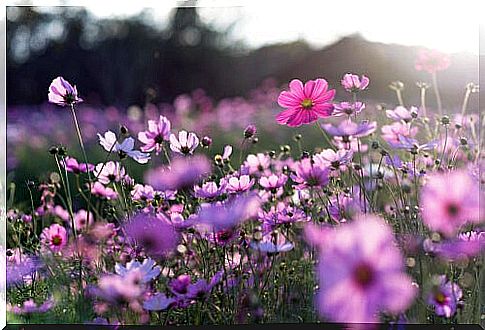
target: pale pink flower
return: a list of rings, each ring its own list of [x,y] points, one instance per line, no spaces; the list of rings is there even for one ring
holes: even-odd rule
[[[62,106],[65,106],[83,102],[82,98],[79,98],[76,86],[73,86],[62,77],[56,77],[52,82],[49,88],[49,92],[48,96],[49,102]]]
[[[341,81],[341,85],[349,92],[358,92],[367,88],[369,84],[369,78],[364,75],[363,74],[361,78],[357,75],[349,73],[348,73],[343,76],[343,77]]]
[[[178,133],[178,138],[173,134],[170,135],[170,147],[172,151],[185,155],[192,154],[199,144],[199,140],[196,134],[192,132],[188,133],[183,130]]]
[[[157,155],[159,154],[163,146],[163,142],[169,140],[170,136],[171,124],[169,120],[161,114],[158,122],[151,120],[148,121],[148,127],[147,131],[139,132],[138,135],[138,140],[144,144],[140,149],[145,152],[150,152],[155,150]]]

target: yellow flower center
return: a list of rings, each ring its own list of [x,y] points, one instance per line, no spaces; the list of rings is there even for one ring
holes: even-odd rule
[[[309,109],[312,108],[313,104],[313,101],[310,99],[305,99],[301,102],[301,106],[305,109]]]
[[[445,302],[446,298],[444,294],[440,292],[435,295],[435,300],[439,303],[441,304]]]

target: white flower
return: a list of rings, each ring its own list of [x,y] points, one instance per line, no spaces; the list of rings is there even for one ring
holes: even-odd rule
[[[183,130],[178,133],[178,140],[174,134],[170,134],[170,147],[172,151],[185,155],[192,154],[199,144],[199,140],[196,134],[192,132],[188,133]]]
[[[149,258],[147,258],[141,263],[135,260],[130,261],[126,265],[126,267],[116,262],[115,269],[116,273],[121,276],[124,277],[133,272],[140,272],[142,280],[142,283],[147,283],[153,279],[159,276],[161,269],[159,266],[155,266],[156,262]]]
[[[150,156],[148,153],[144,153],[138,150],[133,150],[134,146],[135,140],[131,137],[126,138],[121,144],[117,142],[117,138],[115,134],[111,131],[107,131],[103,136],[98,133],[99,141],[105,150],[109,152],[116,152],[122,157],[126,155],[130,157],[136,161],[141,164],[146,164],[150,160]]]

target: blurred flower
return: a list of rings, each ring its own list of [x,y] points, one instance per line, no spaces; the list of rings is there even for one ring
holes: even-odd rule
[[[125,138],[121,144],[117,142],[117,138],[114,132],[108,131],[103,136],[98,133],[99,141],[100,143],[106,151],[110,152],[110,151],[118,153],[121,160],[127,156],[130,157],[136,161],[141,164],[146,164],[151,157],[148,153],[144,153],[138,150],[134,150],[134,144],[135,140],[131,137]]]
[[[148,298],[143,304],[143,308],[150,311],[160,311],[168,309],[174,305],[176,304],[176,299],[172,298],[168,298],[165,294],[160,293],[156,293]]]
[[[98,179],[102,184],[108,184],[114,182],[119,182],[125,174],[125,170],[119,162],[110,161],[104,164],[102,163],[97,164],[95,168],[94,173]]]
[[[124,224],[124,228],[128,241],[135,245],[144,249],[148,255],[155,257],[165,257],[170,252],[174,250],[178,242],[178,235],[172,226],[152,215],[140,213],[129,220]]]
[[[89,217],[87,211],[83,209],[80,209],[74,216],[74,223],[77,231],[82,230],[89,226],[94,220],[93,214],[89,211]],[[88,222],[89,219],[89,224]]]
[[[338,117],[346,115],[347,116],[357,115],[365,109],[365,104],[362,102],[341,102],[334,105],[334,110],[332,114],[334,117]]]
[[[150,152],[155,150],[157,155],[159,154],[163,146],[163,141],[168,141],[170,137],[171,124],[169,120],[164,116],[160,115],[158,122],[151,120],[148,121],[148,127],[147,131],[139,132],[138,135],[138,140],[144,144],[140,149],[145,152]]]
[[[418,54],[418,56],[416,60],[415,65],[416,70],[421,71],[426,71],[432,74],[438,71],[441,71],[446,69],[450,66],[451,62],[449,56],[443,53],[433,50],[421,50]]]
[[[343,86],[346,91],[355,93],[364,90],[368,87],[369,83],[369,78],[364,75],[363,74],[361,78],[357,75],[349,73],[348,73],[343,76],[343,77],[341,81],[341,85]]]
[[[246,139],[250,138],[256,134],[257,130],[256,126],[253,124],[251,124],[247,126],[244,131],[244,136]]]
[[[56,77],[52,82],[49,88],[49,92],[48,96],[49,102],[62,106],[65,106],[83,102],[82,98],[79,98],[76,86],[73,86],[62,77]]]
[[[183,130],[178,133],[178,140],[174,134],[170,134],[170,147],[172,151],[185,155],[192,154],[199,144],[199,140],[196,134],[191,132],[187,133],[188,132]]]
[[[244,163],[244,165],[248,167],[249,173],[247,174],[255,174],[259,172],[263,172],[270,167],[271,161],[270,157],[269,156],[262,153],[259,153],[255,155],[253,154],[249,154],[246,159]]]
[[[438,231],[447,236],[451,236],[455,234],[459,228],[468,223],[476,223],[480,222],[480,205],[479,201],[480,193],[478,183],[464,170],[458,170],[453,172],[429,175],[426,183],[421,192],[420,206],[422,207],[422,212],[423,222],[432,230]]]
[[[278,105],[287,109],[279,113],[276,117],[276,121],[280,124],[292,127],[297,127],[303,124],[308,124],[314,122],[320,117],[327,117],[331,116],[333,109],[333,104],[331,104],[335,94],[335,90],[328,90],[328,84],[326,80],[322,79],[311,80],[303,84],[300,80],[294,79],[289,83],[290,91],[282,91],[278,98]]]
[[[90,164],[82,163],[78,163],[78,162],[75,158],[67,157],[66,157],[62,163],[61,161],[61,165],[69,172],[73,172],[72,173],[78,174],[82,172],[86,173],[86,172],[90,171],[90,172],[94,170],[94,165]]]
[[[171,292],[176,295],[178,296],[182,296],[186,294],[188,286],[191,282],[191,276],[186,274],[182,274],[177,277],[177,278],[170,281],[168,286]]]
[[[287,242],[284,238],[280,236],[277,244],[273,240],[272,235],[265,235],[261,241],[251,241],[250,246],[253,249],[261,252],[270,254],[274,254],[291,251],[294,247],[293,243]]]
[[[398,106],[393,110],[386,110],[386,116],[391,119],[395,121],[403,121],[407,123],[411,121],[412,119],[417,118],[419,111],[419,109],[413,106],[409,109],[409,110],[402,106]]]
[[[156,264],[154,260],[147,258],[141,264],[139,261],[133,260],[129,262],[124,266],[116,262],[115,269],[116,273],[121,276],[125,276],[131,272],[140,272],[141,278],[142,283],[147,283],[154,279],[160,275],[161,269],[159,266],[155,266]]]
[[[40,236],[41,244],[42,242],[43,247],[47,249],[47,251],[51,251],[56,253],[61,251],[65,247],[67,243],[67,233],[65,228],[58,224],[52,224],[50,227],[44,228]]]
[[[44,313],[48,311],[54,307],[54,302],[52,298],[50,298],[39,305],[35,303],[33,299],[29,299],[25,301],[24,301],[22,305],[13,306],[9,304],[8,306],[7,304],[7,311],[11,312],[15,314],[19,314],[23,315],[35,313]]]
[[[277,174],[272,174],[268,176],[262,176],[259,181],[259,184],[264,188],[268,190],[276,189],[281,187],[284,186],[287,181],[288,177],[284,174],[276,175]]]
[[[481,231],[471,231],[459,234],[457,238],[446,240],[442,242],[434,242],[429,238],[423,241],[423,247],[426,252],[436,255],[440,258],[453,261],[457,260],[461,260],[476,256],[483,252],[485,249],[485,232]]]
[[[233,150],[233,147],[230,145],[226,145],[224,148],[223,154],[222,157],[223,160],[228,160],[232,154]]]
[[[117,192],[112,189],[113,188],[105,187],[102,183],[98,182],[95,182],[95,183],[91,185],[91,193],[96,196],[100,197],[105,198],[108,200],[118,199],[118,195]]]
[[[384,220],[376,216],[362,215],[350,223],[342,225],[330,235],[319,235],[317,231],[307,232],[307,240],[319,248],[319,256],[318,273],[320,285],[316,303],[320,315],[332,321],[351,323],[377,322],[377,312],[382,311],[395,314],[406,311],[416,295],[416,289],[412,286],[410,277],[405,273],[403,258],[398,248],[395,244],[393,233]],[[363,231],[368,234],[362,236]]]
[[[201,179],[205,175],[210,174],[211,166],[206,157],[200,155],[188,158],[177,158],[171,162],[171,166],[164,166],[148,170],[145,174],[145,178],[148,184],[151,184],[154,188],[162,190],[175,190],[187,187],[191,187]]]
[[[435,314],[439,316],[443,316],[449,318],[455,314],[459,303],[463,295],[461,289],[457,284],[447,280],[446,275],[440,275],[437,279],[437,284],[433,288],[428,296],[427,302],[434,307]]]
[[[385,125],[381,127],[382,137],[391,147],[399,147],[401,144],[400,136],[412,138],[416,135],[418,131],[418,127],[411,127],[410,123],[395,122],[389,125]]]
[[[336,127],[331,124],[322,124],[321,126],[326,132],[332,136],[341,138],[343,142],[348,143],[352,137],[358,138],[367,136],[371,134],[376,130],[377,124],[376,122],[363,121],[358,124],[352,121],[344,120]]]

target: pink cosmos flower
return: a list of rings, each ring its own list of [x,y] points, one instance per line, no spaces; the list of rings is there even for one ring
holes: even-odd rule
[[[357,218],[350,223],[342,225],[330,235],[320,235],[313,230],[306,232],[308,241],[319,248],[319,258],[318,273],[320,286],[316,302],[320,315],[334,322],[352,323],[378,322],[378,312],[385,312],[393,314],[404,312],[410,305],[416,295],[416,290],[413,286],[410,278],[405,272],[403,258],[395,243],[392,231],[382,218],[370,215],[366,215]]]
[[[234,176],[227,179],[224,179],[224,183],[226,184],[226,190],[231,193],[238,193],[248,191],[254,185],[255,181],[254,179],[251,179],[249,175],[242,175],[238,177]]]
[[[174,134],[170,134],[170,146],[171,150],[177,153],[184,155],[192,154],[199,144],[199,140],[196,134],[192,132],[188,133],[183,130],[178,133],[178,140]]]
[[[461,288],[457,284],[447,280],[446,275],[442,275],[437,278],[437,284],[432,290],[429,294],[427,300],[428,304],[433,306],[435,311],[436,315],[445,317],[449,318],[456,313],[458,304],[459,305],[463,295]]]
[[[331,149],[325,149],[321,153],[314,155],[314,162],[324,167],[329,167],[333,169],[339,169],[342,171],[346,171],[346,165],[349,165],[351,163],[353,155],[353,151],[349,150],[342,149],[335,151]]]
[[[341,85],[349,92],[351,92],[355,93],[364,90],[368,87],[369,83],[369,78],[363,75],[362,74],[362,78],[359,78],[359,76],[354,74],[348,73],[343,76],[343,77],[341,81]]]
[[[68,172],[72,172],[73,173],[78,174],[82,172],[86,173],[87,171],[91,171],[90,172],[94,170],[94,165],[90,164],[82,163],[78,163],[78,161],[74,158],[68,157],[67,156],[61,164],[65,167],[65,168]]]
[[[451,62],[449,56],[440,52],[433,50],[421,50],[418,54],[418,56],[416,60],[415,65],[416,70],[421,71],[426,71],[432,74],[438,71],[441,71],[446,69],[450,66]]]
[[[99,182],[95,182],[95,183],[91,185],[91,193],[96,196],[110,200],[116,199],[118,198],[118,194],[112,188],[106,187],[101,183]]]
[[[321,187],[327,185],[329,181],[329,171],[328,167],[325,167],[313,162],[310,158],[305,158],[295,164],[296,168],[295,171],[296,173],[291,175],[292,180],[298,184],[297,188],[302,189],[314,187]]]
[[[365,109],[365,104],[362,102],[341,102],[339,103],[334,105],[334,110],[332,114],[335,117],[346,116],[350,117],[350,116],[359,114],[361,112]]]
[[[147,131],[139,132],[138,135],[138,140],[144,144],[140,149],[145,152],[150,152],[155,150],[157,155],[159,154],[161,150],[163,145],[163,141],[168,141],[170,137],[171,124],[169,120],[161,114],[158,122],[151,120],[148,121],[148,127]]]
[[[423,222],[432,230],[438,231],[447,236],[452,236],[464,225],[468,223],[480,223],[480,205],[479,201],[480,193],[478,183],[464,170],[457,170],[457,171],[440,174],[433,174],[429,176],[426,184],[423,188],[421,193],[420,204],[422,211]]]
[[[264,176],[260,178],[259,183],[262,187],[268,190],[273,190],[282,187],[286,182],[288,178],[285,174],[275,175],[277,174],[272,174],[268,176]]]
[[[391,147],[398,147],[401,145],[401,141],[400,136],[412,138],[416,135],[418,131],[418,127],[413,127],[408,123],[399,122],[395,122],[390,125],[385,125],[381,127],[382,137]]]
[[[81,209],[74,215],[74,221],[76,228],[77,231],[82,230],[89,226],[93,221],[94,219],[93,215],[90,211],[89,214],[89,218],[87,210]]]
[[[411,106],[409,110],[402,106],[398,106],[393,110],[386,110],[386,116],[391,119],[395,121],[403,121],[407,123],[411,121],[413,118],[417,118],[418,117],[419,109],[413,106]]]
[[[255,174],[259,172],[263,172],[269,168],[271,163],[271,160],[269,156],[262,153],[255,154],[257,155],[252,154],[248,155],[244,164],[248,169],[250,175],[251,174]]]
[[[82,98],[79,98],[76,86],[73,86],[62,77],[56,77],[52,82],[49,88],[49,92],[48,96],[49,102],[62,106],[65,106],[83,102]]]
[[[123,178],[125,174],[125,170],[119,162],[110,161],[105,164],[101,163],[97,164],[94,173],[98,179],[98,181],[104,184],[107,184],[111,182],[119,182]]]
[[[42,232],[40,237],[42,245],[48,250],[56,253],[61,251],[67,244],[67,233],[65,228],[58,224],[52,224],[50,227],[44,228]]]
[[[300,80],[294,79],[289,83],[290,91],[282,91],[278,98],[278,104],[282,107],[287,109],[277,114],[276,121],[280,124],[292,127],[297,127],[303,124],[308,124],[314,122],[320,117],[322,118],[331,116],[333,109],[333,104],[331,104],[335,94],[335,90],[328,90],[328,84],[326,80],[322,79],[311,80],[303,84]]]
[[[217,182],[209,181],[211,182],[206,182],[200,186],[196,185],[195,187],[194,185],[194,196],[200,198],[209,198],[207,199],[215,198],[219,196],[223,193],[225,192],[226,186],[226,182],[222,179],[218,187]]]

